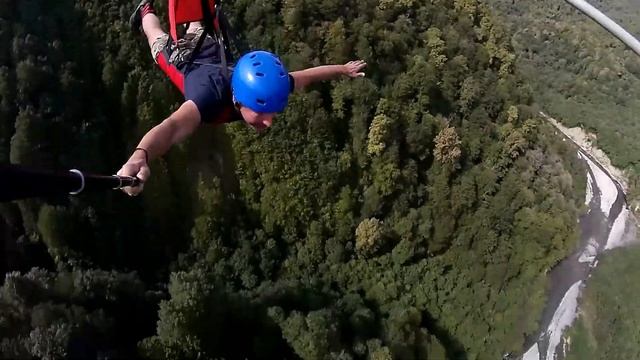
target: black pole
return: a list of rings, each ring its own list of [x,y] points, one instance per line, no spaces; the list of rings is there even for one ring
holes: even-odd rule
[[[85,174],[76,169],[60,172],[56,172],[37,169],[11,164],[0,164],[0,202],[9,201],[33,197],[43,197],[64,194],[77,194],[86,190],[94,190],[117,189],[128,186],[137,186],[139,183],[139,179],[135,177],[121,176],[116,175],[108,176],[101,175]]]

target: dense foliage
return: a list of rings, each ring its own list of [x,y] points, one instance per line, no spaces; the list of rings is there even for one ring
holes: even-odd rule
[[[640,354],[639,337],[638,330],[640,326],[640,311],[632,299],[636,299],[640,290],[637,284],[637,279],[640,274],[640,269],[637,265],[637,260],[640,255],[640,249],[637,246],[625,249],[617,249],[603,257],[592,277],[588,280],[581,302],[582,311],[572,331],[568,334],[571,339],[571,344],[568,359],[577,359],[638,358]]]
[[[532,85],[541,108],[551,113],[570,125],[580,125],[597,134],[597,145],[604,149],[618,167],[627,169],[631,182],[630,202],[636,210],[639,196],[638,176],[640,172],[638,165],[640,128],[637,119],[640,103],[635,95],[640,89],[640,59],[592,21],[563,2],[540,1],[532,2],[514,2],[506,0],[489,0],[490,4],[500,11],[500,17],[511,30],[517,67]],[[638,249],[621,249],[605,255],[589,280],[580,307],[580,317],[570,334],[571,349],[569,359],[637,358],[639,353],[637,335],[639,326],[637,322],[639,317],[632,301],[640,291],[636,275],[640,270],[637,259]],[[589,1],[632,33],[640,36],[640,9],[635,1],[629,0],[612,1]]]
[[[9,244],[44,244],[53,261],[43,263],[23,254],[20,271],[35,265],[48,268],[7,275],[0,299],[0,328],[3,332],[2,357],[54,357],[79,352],[153,358],[303,358],[307,359],[470,358],[492,359],[521,350],[525,337],[535,331],[544,300],[545,273],[575,245],[577,209],[585,191],[584,171],[570,148],[556,140],[532,108],[532,89],[514,73],[515,58],[508,37],[486,8],[474,0],[438,1],[237,0],[227,8],[241,35],[254,47],[278,51],[291,70],[360,58],[368,60],[367,78],[321,84],[290,98],[290,106],[266,134],[256,134],[239,123],[215,129],[205,127],[193,138],[151,165],[154,175],[141,197],[133,199],[116,192],[67,199],[31,200],[3,206],[3,227]],[[54,168],[77,167],[113,173],[143,133],[178,106],[177,93],[153,66],[142,38],[129,33],[125,22],[134,4],[127,1],[89,1],[0,0],[0,38],[13,45],[0,53],[0,145],[2,160]]]
[[[597,135],[596,145],[607,153],[615,166],[627,170],[631,187],[630,198],[636,206],[640,198],[640,144],[637,140],[640,135],[640,125],[636,116],[640,109],[640,101],[636,95],[640,90],[640,58],[617,39],[589,18],[565,2],[542,0],[533,2],[504,0],[488,0],[487,3],[497,10],[498,17],[508,29],[517,58],[516,62],[518,70],[530,83],[541,110],[559,119],[568,126],[580,126]],[[635,0],[600,1],[588,1],[634,34],[640,36],[640,8]]]

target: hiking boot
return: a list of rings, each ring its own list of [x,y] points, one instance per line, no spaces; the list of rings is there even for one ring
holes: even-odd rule
[[[142,19],[146,14],[151,13],[155,13],[153,6],[153,0],[141,0],[130,17],[129,22],[132,32],[142,32]]]

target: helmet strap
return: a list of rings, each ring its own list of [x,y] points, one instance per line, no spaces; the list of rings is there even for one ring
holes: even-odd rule
[[[237,110],[241,110],[240,109],[242,106],[242,104],[238,101],[237,100],[233,94],[232,95],[232,102],[234,106]]]

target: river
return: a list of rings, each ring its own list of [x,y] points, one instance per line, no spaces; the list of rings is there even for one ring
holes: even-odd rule
[[[585,203],[588,207],[588,212],[579,218],[580,238],[576,251],[562,261],[549,272],[549,282],[548,299],[542,314],[538,334],[527,341],[522,360],[561,360],[565,357],[566,341],[564,335],[578,315],[580,294],[591,272],[598,265],[598,256],[605,250],[621,246],[634,241],[636,234],[635,219],[627,207],[626,196],[623,189],[596,160],[580,149],[577,155],[588,164],[588,177]]]

